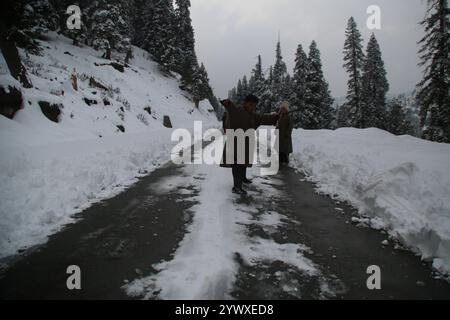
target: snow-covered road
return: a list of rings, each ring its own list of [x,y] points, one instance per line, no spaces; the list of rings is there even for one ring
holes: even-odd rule
[[[11,266],[3,271],[0,280],[0,298],[123,298],[172,299],[283,299],[372,298],[445,298],[450,296],[450,287],[445,281],[433,279],[429,266],[408,251],[395,249],[393,241],[386,244],[387,235],[367,228],[359,228],[351,222],[354,210],[348,206],[316,193],[313,184],[291,168],[283,168],[277,176],[259,177],[257,167],[249,172],[254,181],[245,200],[231,193],[231,174],[229,170],[207,165],[178,166],[167,164],[115,197],[96,204],[81,213],[79,221],[50,237],[48,243],[7,261]],[[82,291],[69,291],[66,287],[66,267],[74,264],[80,266],[82,273]],[[382,290],[367,290],[367,267],[375,264],[381,267]]]

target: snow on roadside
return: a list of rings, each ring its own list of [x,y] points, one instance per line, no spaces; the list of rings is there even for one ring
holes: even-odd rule
[[[172,130],[163,127],[163,118],[168,115],[174,128],[185,128],[193,132],[193,120],[203,121],[203,128],[220,127],[211,105],[204,99],[196,109],[188,93],[180,90],[177,75],[170,77],[161,73],[158,66],[144,50],[134,47],[134,57],[122,73],[109,65],[110,61],[100,58],[101,53],[89,47],[74,47],[69,39],[55,33],[49,33],[46,41],[42,41],[42,55],[37,56],[20,51],[34,88],[24,88],[10,76],[3,56],[0,51],[0,87],[14,86],[21,90],[23,97],[23,106],[12,119],[0,116],[0,258],[13,254],[19,249],[44,242],[49,235],[59,230],[64,225],[73,221],[73,215],[88,207],[94,202],[113,196],[135,181],[137,177],[154,169],[157,165],[170,160]],[[61,105],[58,123],[49,120],[41,110],[40,101]],[[72,73],[77,75],[78,90],[74,90],[71,83]],[[91,78],[102,85],[91,84]]]
[[[318,191],[349,202],[358,209],[361,216],[372,219],[374,227],[388,229],[391,234],[416,252],[421,254],[423,259],[433,259],[433,266],[442,273],[450,273],[450,145],[434,143],[407,136],[395,136],[379,129],[363,129],[343,128],[335,131],[321,130],[313,131],[295,130],[293,137],[294,147],[294,164],[299,170],[304,170],[312,181],[317,182]]]
[[[44,242],[47,236],[58,230],[64,225],[74,221],[73,215],[100,200],[114,196],[135,181],[137,177],[153,170],[157,165],[168,161],[171,147],[170,141],[171,129],[158,129],[153,132],[149,131],[144,134],[133,134],[79,141],[55,143],[36,147],[10,146],[1,148],[0,167],[0,202],[0,257],[13,254],[20,248]],[[6,119],[0,119],[0,121],[11,121]]]
[[[194,215],[192,223],[188,227],[187,233],[170,261],[163,261],[153,266],[157,273],[144,278],[137,279],[123,287],[128,295],[135,297],[167,299],[231,299],[230,294],[239,266],[235,258],[237,252],[248,266],[252,266],[263,261],[282,261],[309,275],[318,275],[318,270],[311,260],[305,257],[302,253],[309,249],[300,244],[288,243],[280,244],[272,240],[247,236],[246,226],[253,223],[262,225],[266,222],[268,227],[277,227],[272,223],[279,224],[283,217],[275,212],[267,212],[261,215],[259,220],[253,220],[251,213],[260,212],[261,208],[235,203],[236,197],[229,192],[232,184],[230,171],[214,166],[203,165],[184,167],[185,178],[176,177],[162,183],[174,189],[187,185],[186,179],[191,179],[190,183],[194,185],[200,182],[199,195],[194,197],[196,204],[190,210]],[[264,188],[265,197],[276,194],[276,189],[258,183],[258,188]],[[215,143],[210,144],[207,148],[212,148]],[[257,196],[251,191],[250,196]]]

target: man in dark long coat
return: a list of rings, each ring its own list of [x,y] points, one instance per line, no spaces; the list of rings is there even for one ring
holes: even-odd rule
[[[279,163],[288,165],[289,161],[289,156],[293,151],[292,142],[292,138],[293,124],[289,115],[289,113],[284,113],[280,115],[276,128],[278,129],[279,141]],[[287,110],[289,109],[287,102],[283,102],[281,107]]]
[[[256,107],[259,101],[257,97],[253,95],[247,95],[242,106],[235,106],[232,101],[228,100],[221,101],[227,112],[227,120],[226,129],[237,130],[241,129],[245,132],[250,129],[256,130],[260,125],[276,125],[277,122],[281,113],[286,113],[287,109],[281,108],[279,114],[259,114],[255,113]],[[234,141],[234,154],[228,157],[227,156],[227,143],[225,144],[222,158],[221,167],[232,168],[233,179],[234,183],[233,192],[238,194],[245,195],[246,191],[242,187],[242,183],[250,183],[251,181],[246,178],[246,172],[247,168],[252,166],[253,162],[252,160],[254,152],[254,145],[250,139],[246,138],[244,151],[245,155],[239,153],[242,149],[237,146],[237,139],[235,136]],[[245,161],[239,161],[239,158],[245,158]]]

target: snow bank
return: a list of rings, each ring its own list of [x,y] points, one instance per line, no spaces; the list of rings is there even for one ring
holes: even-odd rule
[[[2,147],[0,161],[0,218],[0,256],[14,254],[17,249],[44,242],[47,236],[58,230],[64,225],[74,221],[73,215],[88,207],[95,202],[113,196],[135,181],[137,177],[151,171],[159,164],[169,160],[171,129],[160,129],[143,134],[132,134],[102,139],[56,143],[43,146],[27,147]],[[0,126],[7,120],[0,117]]]
[[[157,64],[149,58],[148,53],[134,46],[134,57],[122,73],[109,65],[110,61],[100,58],[101,53],[89,47],[73,47],[70,40],[54,33],[48,33],[49,40],[41,43],[43,50],[41,57],[20,52],[33,85],[30,89],[22,88],[18,82],[11,78],[5,60],[0,52],[0,86],[12,85],[21,89],[24,102],[23,108],[16,113],[12,121],[0,115],[0,257],[14,254],[18,249],[44,242],[48,236],[73,220],[73,215],[97,201],[113,196],[135,181],[136,177],[151,171],[159,164],[169,161],[172,130],[163,127],[163,116],[169,116],[174,127],[193,130],[193,121],[198,120],[203,121],[203,128],[220,127],[210,103],[202,101],[197,109],[188,93],[180,90],[177,76],[172,77],[161,73]],[[53,122],[46,118],[39,105],[40,101],[62,105],[58,123]],[[77,78],[78,90],[73,90],[71,78],[74,73]],[[92,84],[91,78],[103,88]],[[126,129],[123,134],[119,127]],[[95,101],[89,105],[85,101]]]
[[[373,227],[386,229],[404,244],[422,255],[422,259],[433,259],[433,266],[443,273],[450,273],[450,145],[434,143],[407,136],[395,136],[379,129],[369,129],[361,130],[350,128],[345,128],[334,131],[322,130],[315,131],[297,130],[294,133],[294,162],[297,168],[305,171],[313,181],[317,182],[318,191],[343,200],[348,201],[359,210],[360,215],[370,219]]]

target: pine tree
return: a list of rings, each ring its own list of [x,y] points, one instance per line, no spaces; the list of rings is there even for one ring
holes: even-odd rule
[[[346,117],[345,121],[347,125],[359,128],[363,126],[361,111],[362,107],[361,88],[361,69],[363,64],[364,58],[362,47],[362,38],[355,21],[353,17],[351,17],[348,22],[347,28],[345,33],[346,37],[344,48],[344,67],[349,75],[347,97],[347,101],[344,107],[346,110]]]
[[[249,86],[246,75],[244,75],[242,81],[242,94],[244,98],[250,93],[249,88]]]
[[[200,67],[194,72],[193,79],[193,87],[192,92],[195,103],[197,107],[199,102],[205,99],[211,98],[212,96],[212,91],[209,85],[209,80],[207,72],[205,67],[202,62]]]
[[[253,94],[257,95],[258,97],[262,95],[264,91],[265,84],[265,80],[263,72],[261,56],[259,54],[258,56],[258,61],[253,70],[252,71],[252,83],[250,86],[250,90],[251,90]]]
[[[411,135],[413,132],[413,128],[411,123],[407,120],[406,113],[402,104],[397,100],[395,99],[389,103],[387,120],[385,126],[386,130],[396,135],[403,135],[407,134]]]
[[[362,89],[361,96],[362,100],[361,109],[361,118],[360,127],[363,128],[371,127],[384,128],[386,113],[386,95],[389,89],[389,84],[386,76],[386,72],[382,58],[380,47],[374,34],[372,34],[367,47],[366,57],[362,69]]]
[[[302,127],[301,119],[304,112],[305,106],[305,101],[306,85],[308,70],[309,69],[308,58],[301,44],[299,44],[296,52],[295,59],[295,65],[293,73],[293,97],[291,101],[292,107],[292,116],[293,122],[295,127]]]
[[[5,21],[2,21],[2,34],[5,33],[9,40],[15,41],[16,45],[25,49],[34,54],[39,54],[41,50],[39,44],[35,39],[40,39],[49,31],[56,31],[59,26],[59,16],[57,10],[51,1],[47,0],[19,0],[12,3],[7,3],[7,8],[1,7],[12,17],[5,17]]]
[[[175,22],[176,36],[175,41],[176,41],[174,53],[176,60],[174,70],[182,75],[182,85],[188,88],[192,81],[192,75],[198,64],[195,49],[195,41],[194,32],[190,15],[190,7],[191,5],[190,0],[176,0],[177,9],[175,11]]]
[[[304,108],[301,115],[302,119],[302,127],[306,129],[319,129],[330,128],[333,117],[332,106],[333,100],[330,93],[328,84],[325,79],[323,73],[320,52],[315,41],[313,41],[310,46],[308,57],[308,65],[306,79],[306,88],[304,98]]]
[[[121,1],[115,1],[99,0],[91,3],[91,5],[85,9],[84,16],[86,16],[86,24],[88,32],[88,38],[89,44],[93,46],[95,50],[105,50],[105,56],[110,56],[110,50],[116,50],[122,53],[126,53],[131,43],[130,37],[131,31],[131,27],[124,17],[122,15],[124,10]]]
[[[449,19],[450,11],[447,0],[428,0],[428,8],[427,15],[421,24],[425,29],[425,35],[419,42],[422,46],[419,52],[421,61],[420,66],[424,67],[424,76],[422,81],[418,85],[418,89],[417,98],[421,107],[420,112],[421,123],[423,127],[423,138],[434,141],[450,143],[450,98],[449,94],[450,86],[450,61],[449,57],[450,45],[450,21]]]
[[[145,34],[142,44],[142,48],[148,51],[161,66],[163,70],[168,71],[172,70],[176,64],[176,48],[175,15],[172,0],[153,0],[145,3],[143,9],[143,13],[145,21],[142,32]]]
[[[287,68],[285,63],[283,60],[281,49],[281,44],[278,40],[276,47],[276,57],[275,64],[272,71],[271,82],[270,82],[273,95],[272,108],[272,112],[274,107],[287,98],[284,95],[283,88],[285,83],[285,79],[287,75]]]
[[[293,87],[293,79],[289,73],[287,73],[285,78],[284,79],[281,94],[283,98],[283,100],[290,101],[292,100],[294,88]]]

